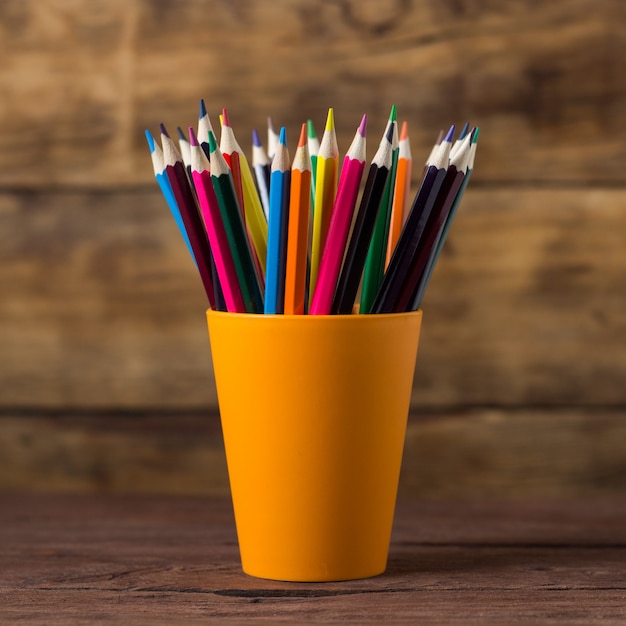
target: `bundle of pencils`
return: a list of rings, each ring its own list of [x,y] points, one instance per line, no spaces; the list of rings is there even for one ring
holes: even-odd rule
[[[189,127],[187,134],[177,127],[178,149],[164,125],[160,124],[160,143],[146,130],[155,177],[195,264],[211,308],[236,313],[302,315],[352,314],[357,302],[360,314],[380,314],[413,311],[419,308],[473,170],[479,130],[466,124],[456,138],[454,125],[445,133],[441,130],[425,163],[416,193],[411,201],[412,158],[406,121],[398,133],[397,111],[394,105],[366,175],[367,114],[363,116],[340,165],[333,109],[329,109],[322,139],[318,141],[311,119],[302,124],[294,157],[291,161],[285,127],[277,133],[269,117],[266,150],[256,129],[252,133],[252,166],[237,140],[226,109],[220,115],[221,134],[219,144],[205,105],[201,100],[197,128]]]

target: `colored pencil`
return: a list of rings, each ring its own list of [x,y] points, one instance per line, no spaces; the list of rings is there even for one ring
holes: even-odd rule
[[[220,117],[222,132],[220,142],[220,150],[231,170],[233,182],[235,188],[240,209],[245,215],[240,158],[240,150],[230,123],[228,113],[226,108],[224,108]]]
[[[269,216],[264,309],[265,314],[280,314],[284,312],[285,283],[286,268],[291,170],[289,153],[287,147],[286,130],[283,126],[280,131],[279,140],[272,163],[270,189],[270,212]]]
[[[315,180],[315,198],[313,212],[313,230],[312,235],[309,290],[313,293],[315,289],[319,266],[326,240],[333,205],[335,200],[338,164],[338,150],[334,118],[334,110],[329,108],[325,129],[317,156],[317,160]]]
[[[317,162],[317,156],[319,151],[320,145],[314,126],[313,122],[310,118],[307,122],[307,137],[308,149],[311,160],[312,171],[311,194],[311,208],[313,208],[315,199],[315,185]]]
[[[262,289],[254,260],[253,253],[242,217],[232,179],[232,174],[218,146],[212,130],[209,134],[211,178],[219,206],[226,233],[229,241],[234,259],[238,259],[240,264],[238,272],[239,284],[246,307],[247,312],[254,313],[261,313],[263,309]]]
[[[209,132],[213,132],[213,128],[203,99],[200,100],[199,111],[197,137],[206,156],[210,159],[210,150],[208,138]]]
[[[383,197],[365,263],[360,302],[360,314],[369,313],[383,278],[385,266],[386,251],[389,234],[392,203],[399,149],[397,128],[396,109],[395,105],[392,107],[388,123],[391,127],[393,132],[392,147],[392,163]]]
[[[444,140],[440,142],[430,159],[406,221],[379,290],[372,306],[372,313],[389,313],[395,311],[400,294],[404,284],[406,272],[413,262],[423,237],[434,205],[445,178],[448,166],[450,148],[455,128],[453,125]]]
[[[431,212],[422,240],[416,256],[406,274],[403,287],[399,296],[395,311],[399,312],[411,310],[415,293],[429,257],[438,240],[455,199],[464,179],[470,152],[470,136],[468,135],[450,163],[436,201]]]
[[[237,153],[242,185],[243,203],[243,214],[246,227],[252,246],[255,262],[258,268],[258,274],[262,285],[264,278],[266,267],[268,228],[267,220],[259,196],[251,169],[245,154],[237,140],[227,117],[223,113],[224,124],[221,131],[227,134],[232,145],[232,154]]]
[[[470,179],[474,167],[474,163],[479,132],[479,128],[475,128],[472,132],[469,157],[465,176],[451,208],[440,237],[433,252],[429,257],[428,262],[412,298],[412,302],[410,306],[410,310],[416,310],[421,307],[424,295],[429,282],[444,245],[452,223]]]
[[[175,198],[165,170],[162,150],[148,129],[145,133],[149,146],[155,177],[163,196],[174,219],[180,233],[195,264],[195,259],[183,221]]]
[[[412,169],[412,158],[408,133],[408,125],[406,121],[403,123],[400,135],[397,166],[394,184],[393,197],[388,240],[386,252],[385,269],[387,268],[393,252],[398,240],[404,223],[408,215],[409,199]]]
[[[191,169],[191,156],[190,145],[188,140],[183,130],[179,127],[177,127],[178,140],[180,153],[182,157],[189,180],[192,182]]]
[[[350,314],[354,305],[374,227],[383,196],[392,162],[393,127],[389,126],[371,163],[345,256],[335,292],[331,313],[336,314]]]
[[[367,115],[364,115],[356,132],[352,143],[344,158],[335,201],[332,213],[326,242],[320,263],[316,285],[308,313],[315,315],[327,315],[331,313],[332,304],[344,254],[366,160],[366,133]]]
[[[267,121],[267,135],[268,139],[267,144],[267,151],[268,157],[271,162],[275,154],[277,146],[279,139],[279,135],[276,131],[271,117],[268,116]]]
[[[266,218],[269,218],[269,192],[271,165],[268,155],[264,149],[257,131],[253,129],[252,136],[252,166],[257,189]]]
[[[310,193],[312,170],[311,160],[308,149],[306,124],[303,124],[296,152],[292,163],[289,208],[289,219],[287,245],[287,257],[285,283],[284,313],[294,315],[304,314],[305,308],[309,219],[311,202]]]
[[[191,188],[184,164],[181,156],[163,124],[160,124],[161,140],[165,169],[185,227],[205,292],[212,308],[216,308],[215,288],[213,278],[213,263],[209,244],[201,217],[199,213],[195,195]]]
[[[222,219],[219,204],[212,182],[209,161],[199,144],[193,128],[189,127],[190,166],[201,212],[214,259],[227,310],[233,312],[243,313],[247,310],[239,284],[239,280],[232,252]]]
[[[456,153],[462,144],[469,131],[469,122],[466,122],[462,128],[457,138],[453,144],[450,151],[450,159],[453,159]]]
[[[425,162],[424,169],[424,173],[433,159],[438,148],[446,135],[445,130],[441,129],[434,144],[433,145],[429,154]]]

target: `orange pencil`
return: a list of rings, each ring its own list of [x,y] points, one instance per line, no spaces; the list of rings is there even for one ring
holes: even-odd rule
[[[304,314],[306,281],[309,218],[310,211],[312,167],[307,138],[307,125],[303,124],[297,148],[292,165],[291,176],[287,253],[285,287],[284,314],[300,315]]]
[[[404,121],[402,127],[399,142],[399,151],[396,175],[394,187],[391,220],[386,254],[385,269],[388,265],[398,240],[408,212],[409,197],[410,191],[412,168],[412,157],[410,147],[408,132],[408,123]]]

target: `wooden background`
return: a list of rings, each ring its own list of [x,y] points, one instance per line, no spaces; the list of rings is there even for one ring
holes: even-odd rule
[[[320,134],[328,106],[335,107],[340,150],[345,151],[362,113],[368,112],[371,158],[392,103],[409,123],[416,174],[440,128],[469,121],[482,129],[475,173],[424,303],[424,326],[417,366],[401,489],[424,496],[553,496],[626,491],[626,45],[624,5],[620,0],[556,0],[552,2],[427,0],[240,1],[78,0],[7,0],[0,9],[0,489],[198,493],[226,492],[227,487],[201,285],[155,182],[143,132],[163,122],[171,129],[195,125],[199,98],[205,98],[215,125],[221,107],[227,106],[240,143],[246,148],[252,127],[264,131],[268,114],[294,138],[302,120],[313,118]]]

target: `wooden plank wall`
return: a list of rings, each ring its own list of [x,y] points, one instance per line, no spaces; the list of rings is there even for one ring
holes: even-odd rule
[[[312,118],[321,134],[327,106],[335,107],[340,150],[345,150],[363,111],[369,113],[369,153],[371,157],[392,102],[409,123],[416,175],[439,129],[468,120],[482,128],[475,174],[424,303],[424,326],[416,372],[403,485],[419,494],[479,493],[532,494],[623,489],[626,358],[626,249],[626,99],[624,14],[620,0],[559,0],[548,3],[396,0],[385,5],[369,0],[269,2],[121,0],[99,1],[24,0],[0,4],[0,424],[0,488],[202,491],[222,489],[226,482],[218,428],[204,424],[216,422],[216,400],[200,283],[154,181],[143,131],[164,122],[171,129],[195,124],[199,98],[205,98],[215,125],[222,106],[227,106],[240,142],[246,148],[252,128],[264,129],[268,113],[295,138],[301,120]],[[144,455],[129,453],[142,439]]]

